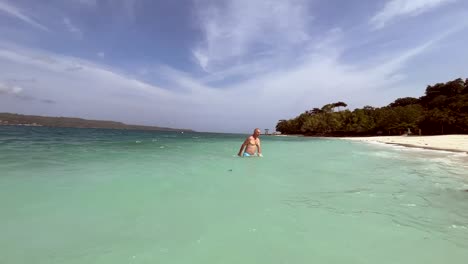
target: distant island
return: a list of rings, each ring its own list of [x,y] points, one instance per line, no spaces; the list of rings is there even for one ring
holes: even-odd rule
[[[0,125],[32,126],[60,127],[81,128],[98,128],[113,129],[136,130],[170,131],[183,132],[194,132],[193,130],[187,129],[179,129],[153,126],[131,125],[125,124],[120,122],[99,120],[89,120],[80,118],[62,117],[53,117],[29,115],[16,114],[12,113],[0,113]]]

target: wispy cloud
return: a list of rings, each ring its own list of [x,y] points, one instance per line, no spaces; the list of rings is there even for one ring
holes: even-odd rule
[[[40,102],[48,104],[56,104],[57,102],[53,100],[47,99],[40,99]]]
[[[70,66],[65,69],[67,71],[78,71],[83,70],[83,67],[79,65],[74,65],[76,66]]]
[[[389,22],[399,17],[406,16],[415,16],[431,10],[443,5],[457,1],[458,0],[389,0],[381,10],[370,19],[370,23],[374,29],[380,29],[384,27]]]
[[[2,11],[23,21],[32,26],[42,30],[45,31],[51,31],[47,27],[37,22],[33,19],[25,14],[20,10],[16,7],[12,5],[5,2],[0,1],[0,11]]]
[[[76,36],[81,39],[83,36],[83,34],[81,30],[73,24],[69,18],[65,17],[63,20],[64,23],[68,31]]]
[[[203,51],[197,48],[198,49],[193,50],[192,53],[194,57],[197,61],[200,66],[204,71],[208,72],[208,67],[209,59],[207,55],[206,56],[206,51]]]
[[[0,94],[19,94],[23,89],[24,88],[14,85],[12,85],[5,83],[0,82]]]
[[[6,83],[2,82],[0,82],[0,95],[4,95],[9,96],[13,98],[25,101],[35,101],[47,104],[53,104],[57,103],[53,100],[47,99],[41,99],[31,96],[32,95],[23,94],[24,90],[22,87],[16,85],[11,81],[7,81]]]
[[[5,80],[8,83],[20,84],[23,83],[34,83],[38,80],[36,80],[32,78],[9,78]]]
[[[105,57],[105,53],[103,52],[98,52],[97,55],[98,57],[103,58]]]
[[[199,1],[197,6],[198,22],[204,35],[204,41],[193,48],[193,54],[203,69],[207,71],[215,70],[222,66],[228,61],[232,66],[232,62],[242,62],[245,57],[255,53],[270,51],[280,52],[283,48],[302,44],[311,38],[307,30],[312,17],[308,13],[307,1],[303,0],[283,1],[275,2],[264,0],[251,1],[247,0],[229,0],[221,3],[213,2]]]
[[[32,98],[46,98],[57,105],[61,105],[61,114],[66,115],[113,119],[128,122],[149,124],[147,113],[152,113],[154,120],[158,120],[157,125],[182,125],[182,121],[188,109],[178,107],[183,104],[190,108],[192,101],[189,94],[183,95],[174,93],[154,85],[143,82],[109,67],[97,64],[89,61],[42,51],[29,49],[23,47],[11,46],[0,49],[0,79],[15,78],[30,78],[38,81],[28,84],[28,89],[20,90],[9,85],[1,85],[4,93],[22,92],[22,97],[17,99]],[[17,112],[23,112],[24,105],[7,100],[0,103],[5,107]],[[43,109],[41,105],[35,103],[45,103],[39,100],[31,100],[31,104],[28,104],[28,110],[34,112]],[[173,123],[175,116],[180,116],[176,119],[181,123]],[[50,58],[41,60],[35,58]],[[116,119],[116,112],[120,116]],[[82,109],[83,104],[88,106]],[[78,64],[80,69],[76,70]],[[103,100],[97,98],[107,98]]]

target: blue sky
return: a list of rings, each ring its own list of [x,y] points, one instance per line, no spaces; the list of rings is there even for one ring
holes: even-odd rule
[[[383,106],[399,97],[422,96],[427,85],[468,76],[468,2],[463,0],[356,0],[343,1],[295,0],[276,1],[254,0],[218,1],[210,0],[153,1],[147,0],[0,0],[0,111],[53,116],[67,116],[120,121],[133,124],[155,125],[218,132],[251,132],[254,127],[274,129],[277,120],[291,118],[306,110],[332,102],[343,101],[352,109],[366,105]]]

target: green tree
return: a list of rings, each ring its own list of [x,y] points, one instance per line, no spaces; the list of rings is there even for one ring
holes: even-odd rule
[[[392,107],[396,107],[401,106],[403,107],[408,105],[419,104],[419,99],[411,97],[405,97],[403,98],[399,98],[397,99],[388,106]]]
[[[425,94],[419,98],[407,97],[399,98],[385,107],[365,106],[361,109],[357,108],[352,111],[347,110],[341,111],[341,107],[347,107],[347,103],[341,102],[331,103],[318,108],[313,108],[289,120],[280,120],[277,125],[277,130],[286,133],[295,133],[329,135],[344,134],[348,135],[363,134],[373,135],[378,132],[383,132],[390,135],[404,133],[408,128],[413,129],[423,128],[424,134],[457,133],[468,133],[468,80],[456,79],[452,81],[427,86]]]

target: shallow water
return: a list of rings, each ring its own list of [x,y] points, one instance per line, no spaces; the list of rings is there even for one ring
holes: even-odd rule
[[[34,127],[0,127],[0,263],[253,263],[465,263],[468,258],[468,192],[467,155],[330,139],[261,136],[264,158],[240,158],[235,155],[246,135],[197,133],[156,132]]]

